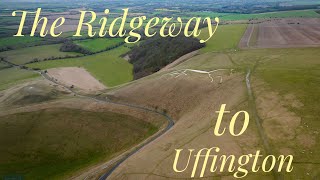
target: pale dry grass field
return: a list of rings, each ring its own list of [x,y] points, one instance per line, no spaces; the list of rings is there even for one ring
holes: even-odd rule
[[[48,69],[48,75],[53,78],[57,80],[57,81],[66,85],[70,87],[73,86],[74,88],[78,88],[82,90],[89,91],[97,91],[106,89],[106,87],[92,76],[89,72],[82,68],[72,67],[65,67],[63,68],[58,68]]]

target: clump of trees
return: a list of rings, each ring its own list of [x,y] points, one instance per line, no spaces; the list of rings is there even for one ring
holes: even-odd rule
[[[71,40],[67,39],[67,41],[66,39],[60,48],[60,51],[65,52],[77,52],[83,54],[91,54],[93,53],[88,50],[76,44]]]
[[[137,46],[133,47],[129,53],[130,61],[134,66],[134,78],[137,79],[151,74],[158,71],[163,67],[169,64],[180,57],[186,54],[201,48],[205,46],[205,44],[201,44],[198,39],[194,38],[188,38],[182,35],[173,38],[169,37],[165,38],[157,36],[150,38],[142,42]]]

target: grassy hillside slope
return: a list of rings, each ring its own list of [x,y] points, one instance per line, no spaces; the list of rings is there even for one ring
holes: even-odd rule
[[[38,77],[40,77],[39,74],[30,71],[14,68],[8,68],[4,69],[1,69],[0,72],[0,90],[2,90],[8,88],[8,87],[13,85],[18,84],[25,81],[26,80]]]
[[[64,176],[74,171],[100,161],[109,159],[115,154],[141,141],[156,132],[158,128],[151,124],[130,116],[108,112],[92,112],[88,111],[63,108],[65,109],[49,109],[11,115],[1,117],[0,126],[0,176],[8,174],[23,174],[25,179],[60,179]]]
[[[258,134],[258,128],[250,108],[250,103],[247,98],[246,82],[245,78],[247,70],[251,69],[253,73],[251,81],[257,110],[260,117],[262,126],[274,155],[291,154],[295,157],[293,166],[297,169],[290,173],[280,174],[286,179],[303,179],[309,174],[310,178],[318,179],[320,173],[319,168],[320,156],[317,152],[320,147],[319,131],[320,125],[318,120],[319,102],[320,65],[318,59],[320,52],[318,48],[310,48],[294,49],[271,49],[245,50],[229,52],[210,52],[196,56],[175,67],[174,70],[187,69],[212,70],[222,68],[235,69],[237,73],[231,75],[223,74],[223,81],[220,85],[216,81],[211,83],[209,77],[205,74],[188,73],[175,78],[171,76],[162,76],[170,70],[152,75],[119,89],[116,89],[108,94],[122,100],[166,110],[176,121],[175,127],[163,137],[158,140],[156,144],[143,150],[126,162],[113,173],[112,178],[117,179],[136,178],[145,175],[149,178],[165,177],[170,178],[189,178],[189,173],[172,174],[169,168],[175,155],[174,149],[180,148],[184,149],[193,148],[199,149],[205,147],[219,147],[227,154],[243,154],[260,149],[266,155],[261,138]],[[221,137],[216,137],[211,133],[216,120],[215,110],[225,103],[233,113],[239,109],[250,111],[250,126],[244,135],[234,138],[227,134]],[[246,179],[256,179],[263,176],[266,180],[274,178],[272,173],[249,173]],[[143,156],[154,157],[152,162],[141,162],[138,157]],[[213,175],[208,170],[205,174],[205,178]],[[232,175],[224,173],[224,177],[231,177]],[[166,146],[166,149],[159,149],[158,146]],[[180,160],[186,162],[187,156]],[[224,120],[225,125],[230,124]],[[129,166],[133,163],[137,166]]]

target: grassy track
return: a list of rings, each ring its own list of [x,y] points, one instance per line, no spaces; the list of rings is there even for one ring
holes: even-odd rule
[[[210,40],[206,42],[206,47],[201,49],[201,53],[203,53],[215,51],[220,51],[234,49],[238,49],[238,44],[240,40],[246,29],[246,25],[240,24],[236,24],[238,25],[223,25],[218,27],[217,31]],[[206,39],[208,38],[208,29],[202,29],[202,30],[201,34],[199,38]]]
[[[73,56],[80,55],[79,53],[71,52],[63,52],[59,51],[61,44],[56,44],[54,45],[37,46],[33,47],[25,48],[16,50],[1,52],[0,55],[2,57],[6,57],[6,60],[15,64],[23,64],[27,63],[31,61],[35,58],[41,60],[46,58],[57,57]]]
[[[141,141],[147,137],[157,132],[158,128],[150,123],[125,115],[108,112],[94,112],[70,109],[48,109],[34,112],[22,113],[1,117],[0,126],[0,175],[11,174],[20,174],[24,175],[25,179],[59,179],[79,169],[103,160],[106,161],[111,158],[114,154],[122,151]]]
[[[78,66],[83,67],[86,69],[100,81],[107,86],[111,87],[114,86],[131,81],[133,79],[132,70],[133,68],[131,64],[119,56],[129,51],[130,49],[122,46],[112,50],[90,56],[69,59],[49,61],[31,64],[27,65],[30,67],[36,67],[41,69],[45,69],[61,67],[76,67]]]

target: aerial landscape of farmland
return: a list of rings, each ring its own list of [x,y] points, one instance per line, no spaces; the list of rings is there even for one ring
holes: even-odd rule
[[[320,107],[320,2],[315,0],[266,0],[256,1],[224,0],[220,1],[208,0],[174,0],[170,1],[150,0],[105,1],[65,0],[2,0],[0,4],[0,179],[8,180],[33,179],[115,179],[143,179],[148,180],[177,179],[236,179],[289,180],[293,179],[310,180],[320,179]],[[53,29],[62,33],[55,38],[50,29],[60,17],[65,17],[65,24]],[[82,12],[87,12],[84,21],[89,23],[79,26]],[[24,22],[21,11],[28,11]],[[35,13],[41,8],[40,21]],[[81,26],[81,36],[75,35]],[[209,148],[214,149],[209,156]]]

